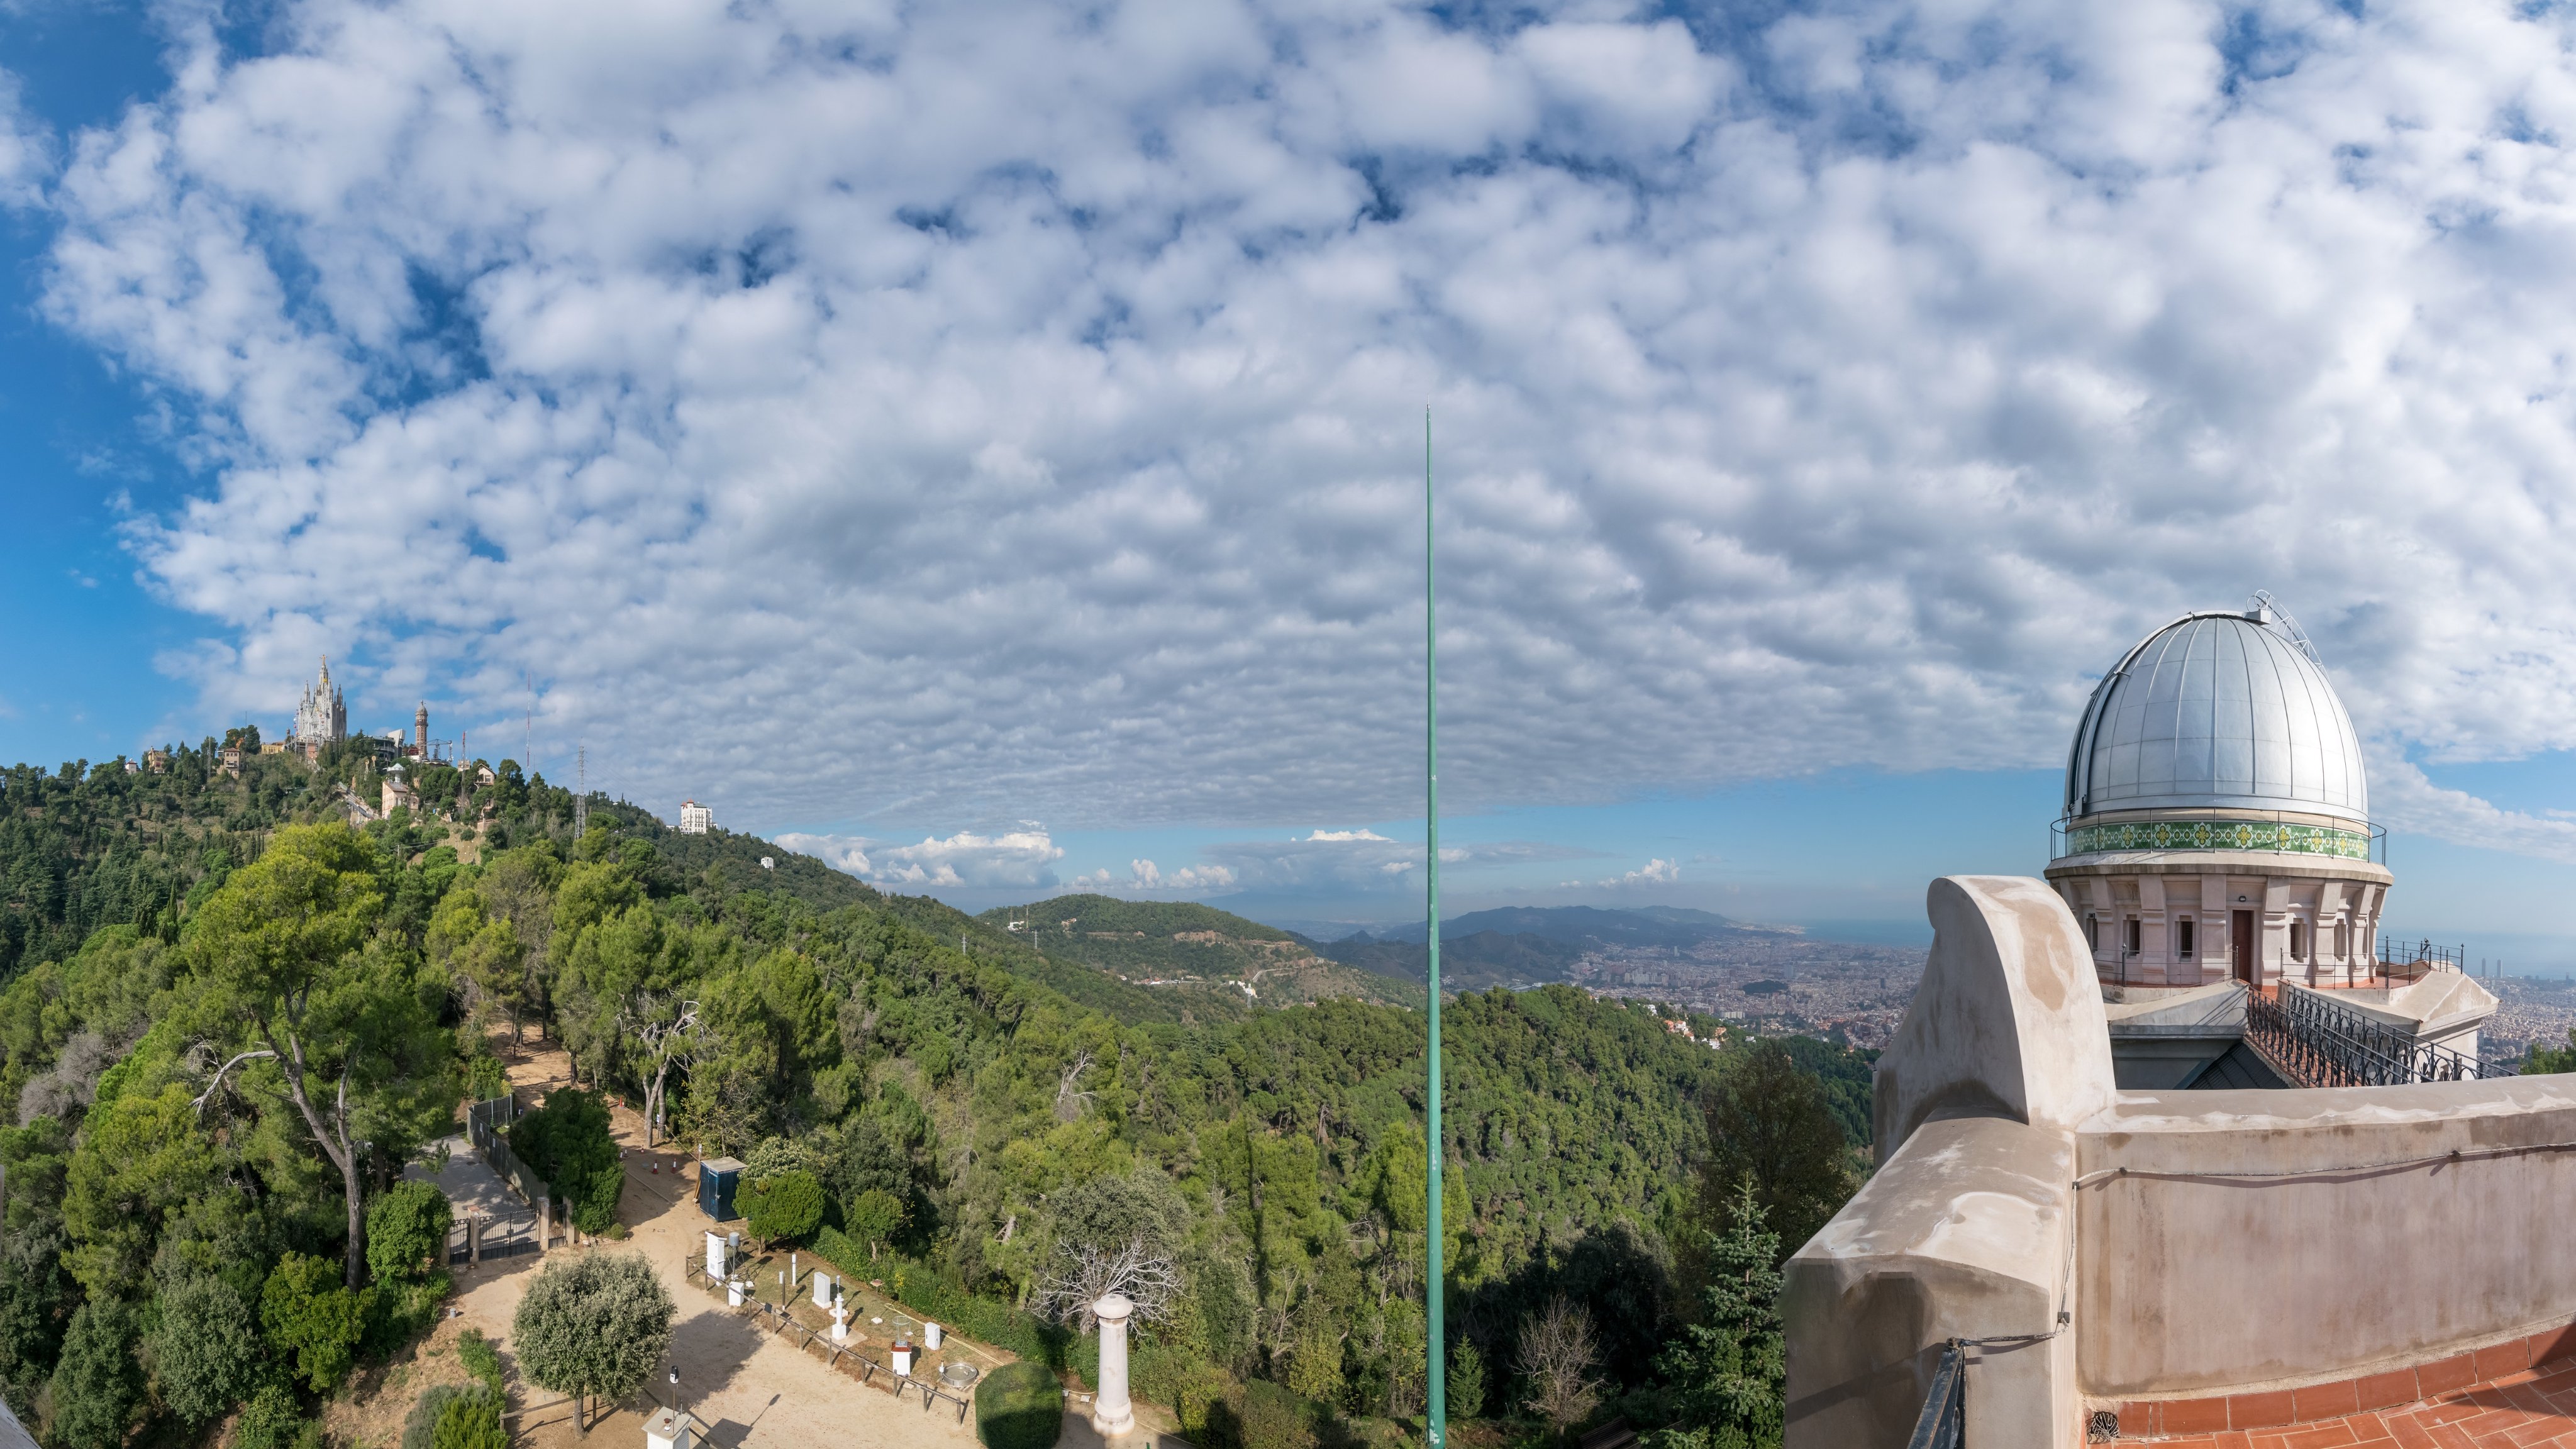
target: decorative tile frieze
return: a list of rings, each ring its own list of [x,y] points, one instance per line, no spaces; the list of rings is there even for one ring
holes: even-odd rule
[[[2322,826],[2266,820],[2201,819],[2104,823],[2071,828],[2065,834],[2067,855],[2123,851],[2213,850],[2258,851],[2363,860],[2370,859],[2371,838],[2366,832]]]

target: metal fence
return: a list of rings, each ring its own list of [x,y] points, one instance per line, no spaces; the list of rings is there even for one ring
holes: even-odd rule
[[[2247,1037],[2279,1066],[2285,1068],[2304,1085],[2322,1087],[2394,1085],[2513,1076],[2511,1068],[2483,1062],[2446,1047],[2416,1042],[2410,1032],[2355,1011],[2319,992],[2284,982],[2278,1000],[2256,992],[2248,1000]]]
[[[502,1133],[520,1114],[513,1097],[506,1095],[470,1104],[466,1110],[467,1135],[493,1172],[503,1180],[522,1201],[533,1208],[549,1194],[545,1182],[516,1158]]]
[[[520,1219],[487,1219],[483,1224],[481,1257],[486,1261],[543,1251],[535,1218]],[[450,1227],[447,1242],[447,1261],[452,1265],[467,1264],[472,1256],[467,1224],[460,1221]]]

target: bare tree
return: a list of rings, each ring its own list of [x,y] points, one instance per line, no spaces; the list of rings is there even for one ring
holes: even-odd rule
[[[1587,1417],[1599,1403],[1599,1382],[1590,1376],[1599,1356],[1595,1333],[1589,1314],[1558,1294],[1544,1308],[1523,1317],[1519,1341],[1520,1364],[1531,1392],[1525,1407],[1547,1421],[1560,1439],[1568,1426]]]
[[[1058,1121],[1071,1122],[1080,1116],[1086,1102],[1095,1094],[1077,1090],[1079,1079],[1093,1062],[1093,1053],[1085,1047],[1062,1074],[1054,1110]]]
[[[640,993],[621,1015],[627,1033],[635,1039],[652,1065],[646,1093],[645,1110],[648,1149],[656,1144],[668,1074],[673,1064],[693,1059],[705,1041],[699,1005],[696,1001],[680,1001],[674,1015],[659,996]]]
[[[1145,1321],[1158,1321],[1181,1290],[1182,1278],[1172,1258],[1155,1251],[1141,1234],[1113,1247],[1066,1244],[1059,1249],[1060,1271],[1038,1290],[1032,1301],[1059,1319],[1075,1322],[1080,1332],[1090,1332],[1096,1327],[1095,1305],[1105,1296],[1117,1292],[1135,1305],[1135,1317]]]

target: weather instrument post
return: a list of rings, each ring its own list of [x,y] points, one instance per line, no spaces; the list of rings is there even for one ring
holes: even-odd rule
[[[1442,1449],[1445,1444],[1445,1354],[1442,1183],[1443,1150],[1440,1010],[1439,819],[1437,784],[1436,596],[1434,558],[1431,416],[1425,408],[1426,701],[1428,1049],[1426,1218],[1427,1228],[1426,1316],[1427,1328],[1427,1436],[1430,1449]]]

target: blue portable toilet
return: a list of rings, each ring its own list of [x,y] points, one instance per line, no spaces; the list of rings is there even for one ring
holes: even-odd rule
[[[731,1221],[739,1215],[735,1205],[736,1192],[744,1164],[730,1157],[702,1161],[699,1170],[699,1207],[708,1217],[717,1222]]]

